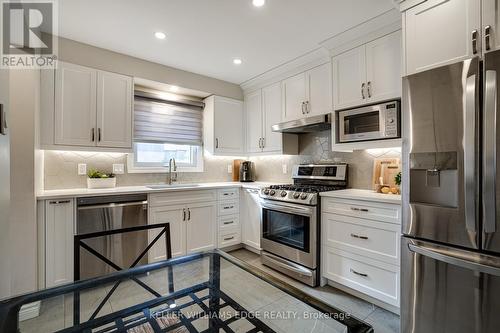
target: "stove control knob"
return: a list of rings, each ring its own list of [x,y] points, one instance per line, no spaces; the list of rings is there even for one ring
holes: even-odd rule
[[[281,191],[280,195],[282,196],[280,197],[286,197],[287,196],[287,192],[285,191]]]
[[[302,193],[300,197],[302,200],[306,200],[308,197],[309,196],[305,193]]]
[[[270,191],[269,189],[266,189],[263,191],[265,195],[269,195]]]
[[[293,198],[295,199],[299,199],[300,195],[300,193],[296,192],[293,194]]]
[[[269,195],[274,196],[275,195],[275,191],[274,190],[270,190],[269,193]]]

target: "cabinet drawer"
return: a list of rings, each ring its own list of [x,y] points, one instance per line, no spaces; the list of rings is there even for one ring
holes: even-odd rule
[[[222,233],[219,236],[218,248],[223,248],[229,246],[236,245],[241,243],[241,232],[238,230],[233,230],[232,232]]]
[[[218,200],[222,201],[223,200],[235,200],[239,198],[239,188],[231,188],[229,189],[222,189],[218,191]]]
[[[225,201],[223,202],[219,202],[218,205],[218,215],[220,216],[227,215],[231,215],[238,214],[239,212],[239,202],[237,201]]]
[[[231,229],[235,229],[235,228],[239,230],[240,228],[239,215],[226,215],[228,216],[223,216],[219,217],[219,230],[223,231],[224,230]]]
[[[322,212],[329,213],[338,214],[385,222],[397,224],[401,224],[401,205],[387,204],[367,201],[359,200],[353,200],[334,198],[325,198],[322,202]]]
[[[334,214],[322,213],[322,244],[326,246],[337,248],[368,257],[376,260],[380,260],[391,264],[399,266],[400,240],[400,226],[393,224],[379,222],[370,220]]]
[[[215,190],[194,190],[192,191],[175,191],[164,193],[155,193],[149,195],[149,203],[150,207],[155,207],[169,205],[173,205],[189,203],[206,202],[217,201],[217,195]]]
[[[399,267],[381,262],[376,261],[349,253],[344,251],[323,247],[323,276],[328,279],[346,286],[392,305],[399,307]]]

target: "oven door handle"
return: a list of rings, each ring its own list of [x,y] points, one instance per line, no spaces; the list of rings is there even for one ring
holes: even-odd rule
[[[310,277],[312,276],[312,272],[298,265],[293,265],[293,267],[291,263],[284,262],[281,258],[271,254],[265,253],[261,253],[261,255],[266,257],[272,261],[275,264],[285,269],[290,270],[297,273]]]
[[[262,204],[262,208],[265,209],[269,209],[276,210],[288,213],[296,214],[304,216],[312,216],[313,212],[311,207],[300,207],[296,206],[284,205],[269,203],[268,204],[267,202]]]

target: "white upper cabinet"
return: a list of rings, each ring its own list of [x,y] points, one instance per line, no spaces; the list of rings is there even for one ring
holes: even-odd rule
[[[244,152],[243,111],[243,102],[238,100],[217,96],[211,96],[205,99],[204,122],[204,143],[205,147],[211,154],[216,155],[241,154]]]
[[[397,32],[383,37],[366,44],[366,85],[368,99],[374,102],[401,96],[402,85],[401,74],[401,33]]]
[[[367,98],[366,91],[366,72],[365,47],[361,46],[348,51],[337,56],[333,57],[333,93],[334,109],[340,109],[346,107],[359,105],[365,103]]]
[[[131,77],[123,75],[101,71],[97,71],[97,145],[103,147],[115,147],[132,148],[132,99],[133,97],[131,93],[133,84]]]
[[[331,63],[327,63],[314,68],[306,73],[307,86],[306,89],[307,96],[306,105],[306,112],[308,116],[319,115],[332,112],[332,76]]]
[[[282,133],[272,132],[272,126],[280,122],[281,122],[282,94],[280,81],[279,82],[262,89],[263,119],[263,128],[262,130],[263,134],[262,151],[267,152],[280,152],[282,148]]]
[[[55,87],[55,111],[54,120],[55,144],[75,146],[95,146],[96,140],[96,82],[97,72],[93,69],[77,65],[67,63],[59,62],[56,72]]]
[[[262,93],[261,89],[245,95],[245,115],[246,133],[247,153],[257,153],[262,151],[262,139],[263,135],[262,130]]]
[[[480,55],[482,51],[481,40],[480,5],[480,0],[428,0],[408,9],[403,13],[404,17],[406,74],[411,74],[460,61],[475,55]]]
[[[42,76],[42,103],[41,108],[43,123],[41,130],[42,144],[50,147],[65,146],[86,147],[91,148],[100,147],[104,148],[131,149],[132,145],[132,115],[133,83],[131,77],[103,71],[60,61],[53,77],[44,72]],[[52,124],[48,119],[54,119]]]
[[[393,98],[399,98],[401,95],[401,32],[397,31],[333,57],[332,61],[333,65],[333,98],[335,110],[372,103]]]
[[[306,93],[306,77],[305,73],[300,73],[300,74],[293,76],[282,81],[283,101],[283,120],[286,121],[298,119],[304,117],[305,113]]]
[[[500,17],[499,0],[482,0],[482,26],[483,48],[484,52],[487,52],[500,49]]]

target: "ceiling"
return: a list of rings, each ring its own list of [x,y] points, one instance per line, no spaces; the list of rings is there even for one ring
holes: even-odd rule
[[[239,84],[282,64],[318,48],[320,42],[393,8],[393,0],[267,0],[263,7],[255,8],[249,0],[64,0],[59,2],[59,35],[74,40],[177,68]],[[162,31],[168,36],[160,41],[153,36],[156,31]],[[238,66],[232,63],[233,58],[241,58],[244,63]]]

